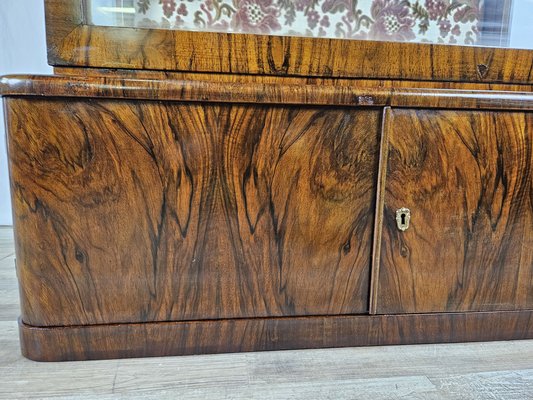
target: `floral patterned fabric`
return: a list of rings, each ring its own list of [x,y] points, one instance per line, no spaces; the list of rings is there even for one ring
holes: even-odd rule
[[[476,44],[479,36],[478,25],[481,14],[481,0],[300,0],[135,0],[134,25],[140,27],[191,30],[236,32],[265,34],[393,41],[407,41],[461,44]]]

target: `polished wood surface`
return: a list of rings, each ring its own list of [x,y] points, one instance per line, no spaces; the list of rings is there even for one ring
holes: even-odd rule
[[[28,360],[21,355],[17,319],[19,312],[18,286],[14,266],[15,251],[12,228],[0,227],[0,362],[0,398],[12,400],[42,399],[113,400],[120,398],[131,400],[173,400],[177,399],[198,400],[265,400],[294,398],[320,400],[354,400],[354,392],[360,399],[391,400],[391,395],[428,400],[487,399],[527,399],[533,391],[533,340],[390,346],[379,346],[254,352],[172,357],[163,357],[96,360],[88,362],[41,363]]]
[[[0,79],[0,95],[5,96],[18,275],[21,294],[20,338],[23,355],[31,359],[49,361],[365,345],[446,342],[533,338],[533,191],[531,185],[533,101],[533,51],[491,48],[90,26],[83,0],[45,0],[49,63],[55,67],[56,76],[11,76]],[[401,206],[411,208],[411,228],[400,233],[394,215]]]
[[[450,89],[480,91],[521,92],[533,92],[533,85],[527,84],[515,84],[480,82],[427,81],[418,81],[407,79],[398,80],[390,79],[344,78],[297,76],[281,76],[249,74],[210,73],[192,72],[120,69],[67,67],[53,67],[54,75],[73,77],[88,77],[153,80],[196,81],[243,83],[265,83],[283,85],[347,86],[357,88],[388,88]]]
[[[381,249],[377,266],[378,287],[374,288],[377,313],[404,313],[527,309],[533,308],[533,248],[532,155],[533,114],[529,113],[422,110],[396,110],[388,110],[384,128],[387,132],[382,157],[387,166],[383,168],[382,179],[384,188]],[[402,232],[396,227],[395,213],[401,206],[411,209],[411,223],[408,230]]]
[[[58,48],[66,37],[77,27],[86,23],[85,6],[84,4],[85,0],[54,0],[50,1],[44,0],[45,8],[45,22],[47,46],[47,53],[49,61],[54,57],[58,50]]]
[[[126,324],[40,328],[19,323],[22,351],[25,357],[39,361],[57,361],[178,355],[276,350],[378,345],[524,339],[533,338],[533,311],[512,312],[427,314],[386,315],[372,316],[328,316],[285,318],[267,318]]]
[[[364,313],[368,310],[369,269],[381,111],[374,109],[240,105],[188,104],[150,102],[8,98],[6,102],[18,270],[22,293],[22,318],[26,324],[41,326],[71,325],[223,318]]]
[[[60,76],[13,76],[0,79],[0,92],[5,98],[18,265],[22,304],[21,336],[24,355],[37,360],[83,359],[362,345],[530,338],[532,334],[532,261],[526,249],[531,246],[530,133],[533,98],[530,85],[468,84],[431,82],[316,79],[300,77],[218,76],[143,71],[135,73],[86,70],[84,76],[73,76],[71,70]],[[412,228],[399,235],[392,215],[401,206],[412,208]]]
[[[379,106],[437,108],[533,110],[533,95],[531,91],[521,92],[514,90],[462,90],[439,88],[399,87],[372,85],[367,81],[359,87],[357,83],[349,85],[293,84],[241,82],[159,79],[144,79],[104,76],[80,76],[13,75],[0,78],[0,94],[5,96],[12,95],[95,98],[99,97],[123,99],[173,100],[196,102],[241,103],[346,106],[374,107]]]
[[[533,51],[526,50],[410,43],[384,42],[297,37],[199,32],[172,30],[93,26],[87,25],[84,16],[80,16],[82,0],[45,0],[47,21],[48,53],[49,63],[54,66],[66,66],[208,72],[217,73],[254,74],[293,76],[337,77],[483,82],[533,83]]]

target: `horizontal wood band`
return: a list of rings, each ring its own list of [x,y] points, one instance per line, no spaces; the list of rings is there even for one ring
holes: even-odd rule
[[[532,83],[532,70],[533,54],[530,50],[464,46],[453,46],[437,44],[335,39],[212,32],[193,32],[189,31],[77,25],[67,10],[66,16],[71,19],[58,27],[56,33],[54,28],[49,28],[49,63],[54,66],[70,66],[205,72],[216,73],[260,74],[284,76],[305,76],[456,81]],[[50,10],[46,15],[53,15],[57,12]]]
[[[283,318],[237,319],[181,322],[170,322],[131,324],[98,325],[63,327],[32,327],[19,321],[22,352],[25,357],[39,361],[58,361],[182,355],[213,353],[359,346],[478,341],[528,339],[533,338],[533,311],[511,311],[505,312],[453,313],[388,315],[326,316]]]
[[[375,88],[351,86],[296,85],[259,83],[239,83],[175,80],[121,79],[100,77],[46,76],[14,75],[0,78],[0,96],[19,96],[96,97],[131,99],[218,102],[242,103],[285,104],[296,104],[352,106],[382,106],[405,107],[441,108],[527,110],[533,109],[533,93],[504,91],[403,88]]]
[[[360,88],[368,87],[373,88],[418,88],[441,89],[476,90],[527,92],[533,92],[533,85],[527,84],[517,84],[481,82],[426,81],[382,79],[344,78],[288,76],[281,76],[221,73],[215,74],[196,72],[189,72],[119,69],[64,67],[53,67],[53,74],[58,76],[89,77],[105,77],[119,79],[178,80],[185,80],[219,82],[250,83],[294,84],[299,85],[334,86],[354,86]]]

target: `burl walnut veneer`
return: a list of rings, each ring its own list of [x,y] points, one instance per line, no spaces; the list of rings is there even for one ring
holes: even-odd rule
[[[39,361],[356,345],[523,338],[533,337],[531,237],[531,132],[533,95],[525,92],[464,91],[461,97],[449,96],[454,90],[361,88],[342,86],[228,83],[192,81],[34,76],[3,78],[2,85],[6,108],[18,269],[22,301],[21,334],[24,355]],[[394,213],[399,207],[411,208],[410,229],[399,231]],[[509,110],[502,111],[503,98]]]
[[[21,298],[20,336],[23,355],[34,360],[48,361],[365,345],[498,340],[533,338],[533,51],[474,47],[125,28],[88,25],[82,0],[46,0],[49,63],[55,67],[55,76],[10,76],[0,80],[0,94],[4,96],[17,261]]]

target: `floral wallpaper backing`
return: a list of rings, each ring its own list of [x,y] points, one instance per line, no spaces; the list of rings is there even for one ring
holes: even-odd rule
[[[140,27],[191,30],[218,31],[336,38],[447,43],[452,44],[476,44],[479,37],[478,25],[481,14],[482,0],[300,0],[135,0],[134,25]]]

